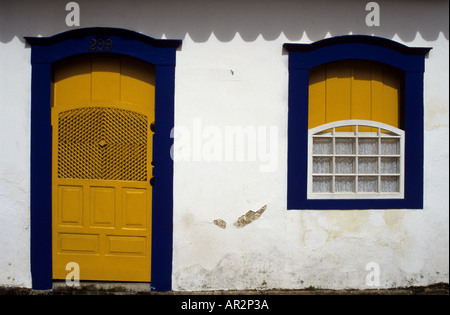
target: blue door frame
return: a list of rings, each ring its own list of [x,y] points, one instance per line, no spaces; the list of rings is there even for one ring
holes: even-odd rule
[[[32,287],[36,290],[44,290],[51,289],[53,284],[52,273],[52,184],[51,180],[52,170],[52,160],[51,93],[52,65],[62,59],[83,54],[116,54],[134,57],[154,65],[156,70],[155,79],[155,132],[153,140],[153,154],[155,165],[153,172],[156,179],[153,188],[152,213],[152,247],[151,286],[152,290],[163,291],[171,290],[173,235],[173,161],[169,153],[173,143],[170,133],[174,125],[174,95],[176,51],[182,40],[159,40],[128,30],[113,28],[85,28],[66,32],[50,37],[24,37],[31,46],[32,80],[31,101],[31,192],[30,202],[31,220],[31,265]],[[102,45],[107,41],[108,45]]]

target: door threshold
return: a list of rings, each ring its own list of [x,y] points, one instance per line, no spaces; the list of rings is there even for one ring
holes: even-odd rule
[[[88,293],[100,294],[104,293],[105,294],[111,293],[118,294],[123,293],[150,292],[151,290],[151,286],[149,282],[124,282],[102,281],[80,281],[78,286],[74,286],[67,285],[65,280],[53,280],[53,290],[58,291],[73,291],[78,290]]]

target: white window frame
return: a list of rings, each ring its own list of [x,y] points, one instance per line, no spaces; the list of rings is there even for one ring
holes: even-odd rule
[[[404,198],[404,182],[405,138],[405,131],[386,124],[374,121],[364,120],[343,120],[325,124],[308,130],[308,179],[307,199],[399,199]],[[355,157],[354,173],[348,174],[338,174],[337,176],[351,176],[355,178],[354,187],[355,192],[335,192],[335,181],[336,175],[335,168],[335,157]],[[377,173],[369,174],[358,174],[358,157],[369,157],[378,158],[377,163]],[[332,157],[332,172],[325,174],[313,174],[313,157]],[[339,155],[335,153],[335,138],[354,138],[354,150],[353,154]],[[332,154],[313,154],[313,138],[332,138]],[[359,154],[359,138],[369,138],[378,139],[377,154],[371,155],[367,155]],[[332,177],[332,192],[313,192],[313,176],[325,176]],[[381,158],[386,157],[395,157],[399,158],[399,173],[391,174],[381,174]],[[367,176],[377,177],[377,192],[358,192],[358,177]],[[399,154],[395,155],[385,155],[381,154],[381,139],[399,139]],[[398,177],[399,192],[381,192],[381,176],[392,177]],[[347,126],[355,126],[354,132],[335,132],[336,128]],[[359,132],[359,126],[378,128],[378,132]],[[319,134],[330,129],[332,133],[323,134]],[[389,132],[381,132],[381,130],[385,130]]]

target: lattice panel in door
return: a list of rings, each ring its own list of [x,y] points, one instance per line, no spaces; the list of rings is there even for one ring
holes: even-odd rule
[[[58,117],[58,178],[113,180],[142,181],[147,181],[147,150],[148,120],[146,116],[135,112],[121,109],[101,107],[93,107],[89,108],[82,108],[61,112]]]

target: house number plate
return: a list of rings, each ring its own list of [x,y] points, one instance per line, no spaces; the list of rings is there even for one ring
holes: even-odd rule
[[[113,42],[111,39],[107,38],[94,38],[89,40],[89,51],[109,51],[111,50],[113,46]]]

